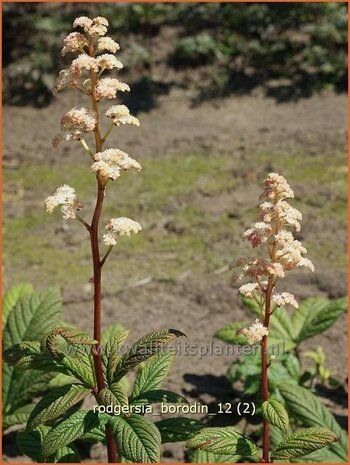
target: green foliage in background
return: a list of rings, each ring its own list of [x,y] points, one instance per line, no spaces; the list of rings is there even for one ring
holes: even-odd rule
[[[97,15],[108,16],[115,37],[128,51],[122,59],[127,64],[126,71],[134,81],[151,77],[150,66],[157,67],[158,53],[166,66],[191,70],[192,81],[185,79],[187,85],[192,85],[198,92],[199,99],[231,93],[247,92],[258,85],[264,86],[268,94],[280,100],[307,96],[326,87],[345,91],[347,79],[347,7],[346,3],[262,4],[189,3],[185,4],[28,4],[9,4],[4,4],[4,98],[6,103],[17,104],[47,105],[51,98],[51,87],[57,71],[64,63],[64,59],[59,57],[59,44],[67,33],[73,18],[79,15]],[[171,85],[184,85],[184,78],[180,72],[179,77],[171,76]],[[172,40],[162,39],[163,27],[173,29]],[[152,41],[158,37],[167,49],[159,51],[159,39],[154,46]],[[198,76],[192,72],[198,68]]]
[[[39,292],[35,292],[30,284],[20,284],[10,289],[3,298],[2,326],[3,330],[3,347],[5,351],[15,344],[21,344],[24,340],[33,341],[42,337],[59,322],[61,315],[61,299],[59,291],[55,287]],[[55,374],[48,370],[38,373],[32,370],[25,372],[14,367],[4,364],[3,368],[2,391],[2,403],[3,429],[22,424],[26,422],[34,406],[34,398],[48,390]]]

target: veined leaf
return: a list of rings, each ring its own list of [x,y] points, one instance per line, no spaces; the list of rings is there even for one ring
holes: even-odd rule
[[[91,389],[88,389],[79,384],[74,384],[53,389],[42,399],[38,403],[32,412],[28,421],[27,428],[32,429],[41,424],[54,420],[62,415],[75,404],[91,393]]]
[[[79,410],[60,422],[58,425],[51,429],[45,437],[42,444],[42,455],[44,458],[56,453],[60,449],[70,444],[95,428],[100,425],[100,418],[98,414],[91,411],[87,411]]]
[[[54,359],[50,354],[41,352],[41,346],[39,342],[27,341],[16,345],[8,349],[4,353],[4,358],[7,363],[17,368],[25,370],[43,370],[47,372],[57,372],[74,376],[91,388],[95,385],[95,378],[92,357],[84,353],[77,357],[72,357],[62,354],[58,357]]]
[[[7,415],[3,415],[2,424],[2,426],[4,430],[12,426],[16,425],[20,425],[26,423],[29,417],[31,412],[35,406],[35,404],[34,403],[30,403],[18,408],[12,413]]]
[[[135,343],[128,352],[122,357],[117,366],[113,377],[113,381],[118,381],[122,378],[133,368],[142,362],[164,349],[164,345],[170,342],[176,338],[185,335],[181,332],[174,329],[164,329],[148,334]]]
[[[42,339],[41,346],[42,351],[46,352],[50,354],[54,357],[58,357],[60,353],[57,349],[56,344],[56,339],[60,336],[67,341],[68,344],[73,345],[93,345],[98,342],[93,339],[86,333],[75,329],[70,327],[58,327],[53,330]]]
[[[326,427],[335,433],[339,440],[339,442],[330,445],[330,449],[344,461],[347,461],[347,434],[339,425],[333,416],[317,397],[315,396],[307,389],[297,385],[288,383],[282,383],[279,387],[280,392],[286,403],[286,406],[292,415],[299,419],[299,420],[304,426],[317,427],[317,426]]]
[[[236,322],[227,324],[221,328],[215,333],[214,337],[219,339],[226,343],[230,344],[247,345],[247,338],[239,334],[236,334],[238,330],[248,325],[247,321],[243,322]]]
[[[101,342],[102,346],[105,346],[110,338],[115,334],[125,331],[125,329],[122,325],[118,324],[113,324],[115,325],[110,325],[103,331],[102,336],[102,340]]]
[[[292,434],[286,437],[277,447],[273,453],[272,458],[275,460],[290,460],[291,458],[300,457],[322,448],[329,444],[338,440],[337,436],[327,428],[313,427]]]
[[[4,330],[3,339],[4,350],[25,340],[39,340],[56,325],[60,317],[61,309],[61,297],[58,289],[51,288],[41,292],[35,292],[20,299],[13,310],[9,314],[6,325]]]
[[[18,303],[20,299],[29,294],[33,293],[33,288],[31,284],[23,283],[11,288],[4,296],[2,307],[2,326],[3,330],[6,324],[7,320],[10,313]]]
[[[119,453],[129,461],[133,463],[156,463],[160,461],[160,451],[161,439],[159,431],[153,423],[140,415],[132,414],[126,418],[116,416],[111,418],[110,422],[112,426]]]
[[[204,426],[198,421],[190,418],[182,417],[177,418],[170,418],[156,422],[155,421],[155,425],[158,429],[161,435],[162,443],[167,443],[185,441],[191,438],[199,432]]]
[[[135,397],[132,401],[132,405],[144,405],[158,403],[182,403],[189,404],[186,398],[178,394],[171,391],[163,390],[152,390],[150,391],[141,393],[139,396]]]
[[[271,400],[263,402],[262,407],[262,413],[264,418],[271,424],[279,428],[283,432],[287,433],[289,424],[288,414],[284,407],[281,403],[276,400],[271,399]]]
[[[21,452],[31,458],[37,463],[41,463],[43,459],[41,453],[42,443],[50,428],[44,426],[40,426],[34,430],[28,431],[19,431],[17,434],[17,444]],[[80,463],[81,461],[78,453],[74,446],[71,447],[67,446],[60,449],[53,455],[47,458],[46,459],[46,463]]]
[[[247,456],[257,454],[257,448],[254,442],[249,438],[236,431],[236,429],[232,427],[210,427],[208,428],[204,428],[197,434],[187,442],[186,447],[191,448],[197,448],[218,454],[231,455],[240,455]]]
[[[109,331],[109,337],[107,341],[104,346],[104,350],[102,356],[102,362],[104,366],[107,382],[110,383],[113,381],[113,375],[115,371],[116,367],[122,356],[121,351],[123,345],[127,337],[128,337],[129,331],[122,329],[118,326],[112,328],[114,329]]]
[[[102,390],[99,395],[99,399],[102,405],[109,406],[107,405],[118,406],[127,406],[129,402],[127,394],[123,388],[119,383],[112,383],[109,387]]]
[[[309,299],[301,304],[294,317],[296,323],[300,328],[297,338],[298,342],[302,341],[321,333],[334,324],[338,317],[347,311],[347,298],[342,298],[331,301],[324,301],[324,299]]]
[[[144,392],[149,391],[155,390],[160,388],[170,369],[172,362],[173,358],[173,354],[168,351],[163,351],[161,352],[145,362],[138,373],[134,384],[132,396],[137,397]]]

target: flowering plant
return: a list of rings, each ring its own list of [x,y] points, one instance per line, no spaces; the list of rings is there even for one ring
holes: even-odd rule
[[[104,75],[109,70],[120,69],[124,66],[114,55],[119,49],[119,45],[107,35],[108,20],[102,17],[93,18],[79,17],[72,24],[82,32],[72,32],[65,38],[62,54],[72,53],[77,55],[68,68],[61,71],[54,87],[54,94],[69,86],[81,92],[91,101],[91,108],[74,107],[61,118],[61,130],[53,140],[55,148],[63,141],[79,142],[92,159],[91,172],[96,177],[97,191],[95,206],[90,223],[81,216],[82,205],[73,187],[65,184],[57,188],[45,201],[46,210],[50,213],[59,208],[65,220],[79,220],[90,236],[94,289],[93,336],[71,327],[55,327],[39,342],[31,340],[17,343],[5,352],[7,362],[17,368],[61,373],[70,377],[64,385],[52,390],[34,407],[27,421],[27,430],[19,433],[18,442],[22,451],[37,461],[54,462],[80,461],[74,442],[78,439],[107,444],[108,462],[126,461],[133,462],[158,462],[160,458],[160,446],[162,442],[175,442],[180,435],[183,441],[191,436],[191,430],[198,431],[198,422],[182,419],[153,423],[145,417],[148,405],[159,402],[188,403],[184,397],[160,388],[170,368],[173,355],[164,345],[184,334],[175,329],[162,329],[145,336],[122,353],[122,346],[129,333],[118,325],[112,327],[103,341],[101,330],[101,282],[102,270],[114,246],[118,243],[119,237],[138,233],[143,229],[138,222],[128,218],[111,218],[106,222],[103,240],[106,247],[105,253],[101,255],[99,227],[107,186],[125,171],[141,171],[141,165],[122,150],[104,147],[112,128],[127,124],[139,126],[139,120],[131,114],[125,105],[114,105],[105,112],[105,116],[111,120],[109,127],[103,135],[99,103],[104,99],[114,99],[118,92],[130,91],[129,86],[116,78]],[[129,371],[142,363],[142,369],[138,372],[131,395],[125,377]],[[90,397],[96,403],[93,410],[77,409],[82,400]],[[94,146],[90,145],[87,138],[93,134]]]
[[[234,427],[214,428],[205,428],[187,442],[188,447],[218,454],[231,454],[243,458],[260,455],[260,462],[269,463],[273,460],[293,461],[297,457],[304,456],[339,440],[334,431],[325,427],[313,426],[304,430],[291,433],[288,413],[284,405],[278,400],[269,396],[268,372],[273,360],[268,351],[268,339],[270,332],[270,319],[278,318],[279,312],[284,311],[281,307],[290,306],[298,309],[299,305],[294,296],[288,292],[277,293],[276,288],[280,280],[285,277],[286,273],[299,267],[305,267],[314,272],[314,265],[305,255],[307,251],[300,241],[294,238],[292,230],[300,231],[302,214],[285,200],[294,197],[294,193],[284,177],[276,173],[270,173],[264,181],[264,189],[260,197],[263,202],[259,206],[259,220],[243,234],[243,240],[247,240],[254,249],[258,248],[263,252],[252,258],[240,258],[235,260],[232,267],[234,271],[232,278],[232,283],[248,277],[251,281],[240,286],[239,292],[246,299],[250,299],[259,317],[248,326],[239,328],[233,334],[233,328],[225,328],[224,331],[232,332],[233,339],[239,338],[241,343],[245,340],[250,345],[259,345],[261,354],[260,375],[262,400],[261,411],[263,417],[262,436],[262,452],[251,439],[240,434]],[[270,446],[270,434],[271,426],[278,429],[282,435],[271,455]],[[287,334],[292,329],[287,327]]]

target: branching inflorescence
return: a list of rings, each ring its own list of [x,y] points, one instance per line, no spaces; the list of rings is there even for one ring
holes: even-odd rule
[[[97,186],[97,197],[95,207],[90,224],[78,214],[82,206],[78,199],[74,188],[66,185],[59,187],[45,201],[46,210],[51,214],[56,207],[60,207],[64,219],[77,219],[83,224],[90,234],[93,267],[94,297],[94,340],[98,343],[94,346],[93,353],[97,384],[96,396],[105,388],[101,352],[101,271],[112,249],[117,243],[119,236],[129,236],[142,230],[141,224],[128,218],[111,218],[106,222],[103,240],[108,249],[102,258],[100,254],[99,241],[99,225],[107,184],[120,177],[122,171],[141,171],[141,165],[122,150],[115,148],[103,148],[113,128],[127,124],[139,126],[139,120],[133,116],[125,105],[113,105],[105,113],[109,126],[103,135],[101,129],[99,103],[104,99],[110,100],[116,98],[118,92],[130,91],[130,87],[116,78],[104,74],[109,71],[122,69],[123,65],[114,55],[120,48],[118,43],[106,36],[108,25],[107,19],[102,17],[93,18],[79,17],[73,22],[73,27],[81,30],[81,32],[72,32],[64,40],[62,55],[70,53],[77,55],[72,61],[70,67],[61,71],[52,91],[56,94],[65,88],[77,89],[90,98],[90,108],[83,107],[70,109],[61,119],[61,131],[54,137],[53,144],[55,148],[63,141],[79,141],[92,159],[91,171],[96,176]],[[106,425],[106,431],[109,461],[116,462],[116,449],[110,426]],[[90,146],[86,139],[89,134],[94,135],[94,147]]]
[[[270,318],[278,308],[289,305],[298,309],[298,304],[293,294],[288,292],[274,293],[279,280],[285,277],[286,272],[299,267],[306,267],[314,272],[314,267],[311,261],[304,256],[307,252],[302,243],[294,238],[292,230],[300,231],[302,216],[301,212],[290,205],[285,199],[294,197],[294,193],[284,177],[276,173],[270,173],[264,181],[264,189],[259,198],[263,201],[259,207],[260,221],[256,223],[243,234],[243,239],[249,241],[253,248],[263,248],[263,256],[237,259],[233,264],[234,271],[232,282],[245,278],[253,279],[253,281],[242,285],[238,290],[242,295],[255,300],[261,312],[261,320],[257,319],[247,328],[243,328],[238,332],[245,336],[249,344],[261,343],[262,378],[262,395],[263,401],[268,401],[268,368],[269,364],[267,343]],[[269,462],[269,426],[268,421],[264,419],[263,428],[263,458],[264,462]]]

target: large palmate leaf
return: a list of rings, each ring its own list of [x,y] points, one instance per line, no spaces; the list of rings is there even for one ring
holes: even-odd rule
[[[32,429],[40,425],[56,419],[61,416],[75,404],[91,393],[91,389],[86,388],[79,384],[73,384],[71,385],[63,386],[52,390],[42,399],[37,404],[32,412],[28,421],[27,428]]]
[[[333,416],[317,397],[312,394],[308,389],[289,383],[284,383],[279,386],[280,393],[285,401],[287,409],[302,425],[312,427],[326,427],[334,433],[338,437],[339,442],[331,444],[329,447],[332,452],[338,456],[341,461],[347,461],[347,434],[339,425]]]
[[[23,283],[11,288],[4,296],[2,306],[2,328],[4,329],[10,312],[14,309],[18,302],[25,296],[33,293],[33,288],[31,284]]]
[[[101,424],[101,416],[92,411],[79,410],[63,420],[49,431],[42,442],[42,457],[44,458],[56,453],[60,449],[71,444],[72,443]]]
[[[170,418],[162,420],[155,422],[155,426],[159,429],[161,435],[162,443],[167,443],[184,441],[188,440],[198,433],[204,426],[203,424],[196,420],[190,418],[182,417],[176,418]]]
[[[118,381],[122,378],[132,369],[152,356],[163,350],[165,345],[176,338],[185,335],[181,332],[174,329],[164,329],[148,334],[135,343],[127,353],[122,357],[117,366],[113,377],[113,381]]]
[[[299,331],[294,334],[298,342],[298,343],[323,332],[334,324],[339,317],[347,311],[347,298],[342,298],[331,301],[323,299],[324,298],[308,299],[301,303],[299,308],[294,313],[292,322]]]
[[[128,461],[135,463],[156,463],[160,461],[160,453],[161,437],[159,431],[153,423],[140,415],[132,414],[129,417],[125,418],[119,416],[111,417],[110,422],[112,426],[114,435],[119,453]]]
[[[205,450],[216,454],[249,456],[257,454],[257,448],[254,442],[249,438],[241,434],[233,427],[212,427],[208,428],[204,428],[197,434],[187,442],[186,447]]]
[[[49,427],[41,426],[33,430],[27,431],[19,431],[17,435],[17,443],[21,452],[31,458],[36,462],[40,463],[44,460],[41,453],[43,440],[49,431]],[[66,446],[59,449],[51,456],[45,459],[45,463],[80,463],[80,459],[79,454],[74,446]]]
[[[173,353],[164,350],[150,359],[145,362],[138,373],[134,385],[132,395],[133,397],[137,397],[141,394],[145,392],[154,390],[160,388],[170,369],[173,358]]]
[[[263,402],[262,407],[262,412],[263,416],[270,424],[275,426],[285,433],[288,431],[289,421],[288,414],[284,407],[281,403],[276,400],[271,399],[271,400]]]
[[[54,288],[50,288],[40,292],[35,292],[25,296],[18,301],[16,305],[10,313],[8,317],[3,336],[3,342],[4,350],[12,346],[25,340],[33,341],[42,339],[59,321],[61,309],[61,297],[58,289]]]
[[[303,456],[320,449],[338,440],[337,436],[327,428],[316,427],[312,427],[289,435],[277,446],[272,455],[273,460],[291,460],[289,459]]]

